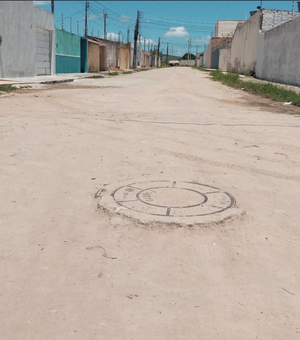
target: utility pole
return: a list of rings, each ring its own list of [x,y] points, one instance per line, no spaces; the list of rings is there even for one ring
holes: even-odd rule
[[[160,36],[158,39],[157,54],[157,67],[159,67],[159,57],[160,43]]]
[[[51,13],[54,14],[54,0],[51,0]]]
[[[63,14],[61,14],[61,15],[62,28],[60,29],[64,30],[63,25]]]
[[[104,25],[104,39],[107,40],[106,24],[107,14],[105,8],[103,11]]]
[[[137,16],[136,23],[134,31],[134,47],[133,64],[133,68],[136,68],[137,64],[137,41],[139,33],[139,21],[140,13],[141,12],[137,11]]]
[[[72,33],[72,17],[70,17],[70,33]]]
[[[120,44],[121,39],[120,41],[121,34],[121,31],[119,31],[118,36],[118,41]]]
[[[145,50],[145,43],[146,45],[145,41],[145,37],[144,40],[144,52]]]
[[[167,47],[166,56],[166,63],[168,66],[168,57],[169,45],[168,47],[169,43],[167,43]]]
[[[172,58],[174,56],[173,49],[173,45],[172,48]]]
[[[86,1],[85,10],[85,37],[87,37],[88,33],[88,28],[87,21],[88,11],[89,5],[88,1]]]
[[[127,45],[129,42],[130,37],[129,39],[130,34],[130,31],[128,27],[127,32]]]

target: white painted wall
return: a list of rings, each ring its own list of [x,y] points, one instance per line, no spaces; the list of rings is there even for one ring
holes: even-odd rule
[[[34,76],[37,74],[36,65],[36,26],[46,29],[51,30],[51,52],[52,56],[51,65],[51,73],[55,73],[55,48],[54,23],[54,18],[52,14],[34,6],[32,1],[0,1],[0,34],[2,37],[2,43],[0,47],[0,78],[11,77],[23,77]]]
[[[300,60],[299,56],[300,52],[300,40],[299,36],[300,28],[300,17],[297,18],[260,35],[259,39],[257,55],[257,61],[256,76],[257,78],[271,81],[293,85],[300,86]]]

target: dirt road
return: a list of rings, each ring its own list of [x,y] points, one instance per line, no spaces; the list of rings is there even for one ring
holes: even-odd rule
[[[0,96],[1,185],[0,256],[1,272],[0,327],[2,340],[144,340],[235,340],[270,339],[293,340],[300,339],[300,208],[300,121],[298,116],[279,113],[293,110],[221,85],[210,80],[207,73],[185,68],[169,68],[103,79],[82,81]],[[125,216],[126,208],[106,210],[97,208],[100,198],[94,195],[107,187],[119,188],[122,183],[147,183],[153,181],[194,182],[219,188],[235,197],[236,205],[227,210],[238,214],[222,222],[180,224],[180,213],[176,223],[141,222],[146,213],[140,212],[141,220]],[[167,189],[159,189],[154,207],[174,204],[196,199],[196,190],[176,191],[175,199]],[[151,201],[153,192],[144,194]]]

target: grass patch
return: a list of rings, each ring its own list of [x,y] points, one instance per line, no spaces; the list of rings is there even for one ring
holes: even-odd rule
[[[149,69],[145,68],[138,68],[140,69],[135,69],[136,72],[149,71]]]
[[[10,92],[18,90],[18,88],[10,85],[0,85],[0,92]]]
[[[108,75],[111,76],[116,76],[120,73],[116,72],[109,72]]]
[[[32,88],[32,86],[20,86],[19,89],[27,89]]]
[[[253,94],[257,94],[263,97],[273,99],[271,100],[282,102],[290,102],[294,105],[300,107],[300,94],[293,91],[271,83],[256,83],[248,81],[244,81],[240,79],[239,74],[229,73],[225,74],[218,70],[209,73],[214,81],[218,81],[224,84],[234,88],[242,88],[247,92]]]
[[[123,71],[122,74],[132,74],[132,71]]]
[[[201,67],[193,66],[191,67],[200,71],[206,71],[204,67],[200,66]]]

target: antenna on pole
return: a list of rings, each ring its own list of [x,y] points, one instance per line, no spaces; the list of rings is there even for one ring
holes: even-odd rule
[[[51,13],[54,14],[54,0],[51,0]]]

